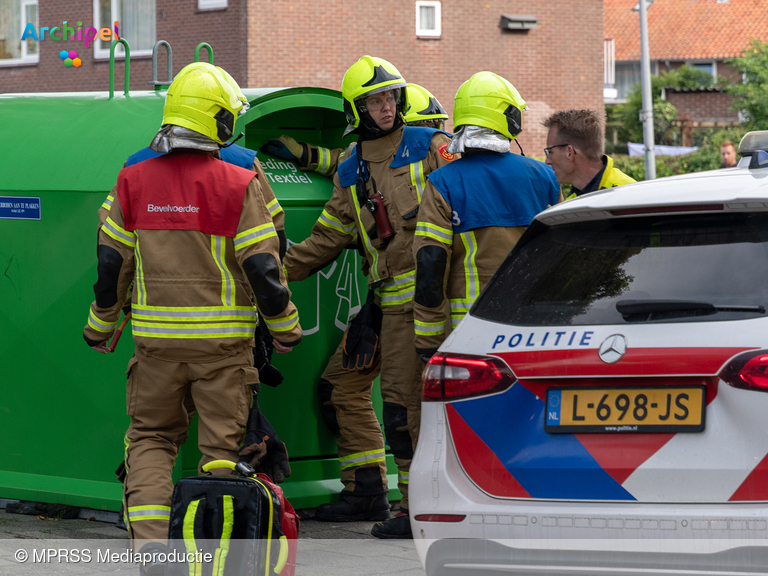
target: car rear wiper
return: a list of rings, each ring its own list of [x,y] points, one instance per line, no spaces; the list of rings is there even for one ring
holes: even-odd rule
[[[616,302],[616,310],[623,315],[645,314],[657,312],[709,311],[713,312],[720,311],[724,311],[754,313],[764,314],[766,310],[761,306],[716,305],[708,302],[673,300],[624,300]]]

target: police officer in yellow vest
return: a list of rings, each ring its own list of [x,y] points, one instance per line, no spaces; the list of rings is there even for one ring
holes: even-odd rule
[[[411,537],[408,514],[408,472],[418,434],[420,414],[420,378],[423,366],[413,347],[412,303],[414,286],[415,264],[412,249],[417,216],[427,174],[448,162],[453,157],[445,151],[450,136],[430,128],[404,126],[403,111],[407,109],[406,84],[397,69],[385,60],[364,56],[346,72],[342,85],[345,112],[349,122],[348,131],[359,135],[355,153],[342,162],[334,179],[334,192],[307,240],[288,249],[284,263],[290,281],[302,280],[330,260],[357,235],[361,239],[369,270],[369,283],[383,312],[381,331],[381,384],[385,433],[399,469],[399,487],[403,495],[400,515],[374,526],[371,534],[383,538]],[[375,494],[359,496],[345,489],[339,502],[324,508],[323,513],[351,516],[364,511],[374,516],[389,508],[385,498]],[[337,414],[346,411],[333,397]],[[358,393],[359,397],[370,396],[369,388]]]
[[[604,127],[596,112],[589,110],[580,109],[556,112],[544,121],[543,125],[548,128],[547,144],[544,150],[547,164],[552,166],[560,184],[572,184],[571,192],[566,199],[571,199],[589,192],[635,182],[636,181],[614,167],[612,158],[604,154]]]

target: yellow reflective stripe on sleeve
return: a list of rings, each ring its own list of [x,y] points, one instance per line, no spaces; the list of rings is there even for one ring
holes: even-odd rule
[[[211,235],[211,250],[213,258],[220,272],[222,280],[221,293],[222,305],[227,306],[231,306],[233,297],[234,288],[234,284],[232,276],[226,266],[225,257],[226,259],[226,240],[224,236]]]
[[[384,461],[385,461],[385,453],[383,449],[375,450],[356,453],[341,457],[339,459],[340,468],[343,470],[347,468]]]
[[[283,209],[276,198],[268,203],[267,207],[270,213],[273,218],[278,214],[283,211]]]
[[[449,299],[451,313],[457,313],[459,312],[464,313],[468,312],[473,302],[467,299]]]
[[[290,331],[298,325],[299,320],[297,310],[287,317],[272,319],[263,318],[267,326],[272,332],[283,332]]]
[[[410,271],[383,282],[374,292],[380,297],[381,306],[388,306],[402,304],[412,300],[415,292],[415,271]]]
[[[473,230],[459,234],[464,245],[466,254],[464,259],[466,294],[466,299],[473,303],[479,292],[479,277],[475,261],[477,250],[477,243]]]
[[[114,200],[114,197],[110,195],[109,194],[105,201],[102,205],[101,207],[109,211]]]
[[[277,237],[277,234],[273,224],[271,222],[250,229],[242,232],[236,235],[234,241],[234,246],[236,251],[271,237]]]
[[[417,199],[420,204],[426,183],[424,173],[423,161],[418,161],[410,164],[410,172],[412,184],[417,188]]]
[[[223,518],[222,533],[220,541],[220,547],[216,549],[214,556],[212,576],[224,576],[224,570],[227,556],[229,551],[234,521],[234,516],[233,497],[230,495],[223,495],[222,500],[223,507],[222,514]]]
[[[360,212],[360,207],[357,199],[356,190],[356,185],[351,185],[350,189],[352,197],[352,203],[355,208],[357,220],[361,233],[360,235],[363,239],[364,245],[371,258],[369,273],[374,283],[382,280],[378,270],[379,255],[377,250],[373,247],[362,223]]]
[[[423,322],[417,319],[414,319],[414,328],[415,334],[427,336],[444,334],[445,330],[445,322]]]
[[[337,218],[330,214],[324,209],[317,221],[319,224],[340,232],[346,234],[354,236],[355,234],[356,227],[354,223],[344,224]]]
[[[315,171],[322,174],[327,174],[330,168],[331,151],[329,149],[321,147],[317,147],[318,153],[318,167]]]
[[[427,222],[419,222],[416,228],[415,235],[423,236],[431,238],[448,245],[452,245],[453,241],[453,231]]]
[[[135,233],[127,231],[119,226],[108,216],[105,222],[101,229],[112,238],[132,248],[135,247],[136,241],[136,237]]]
[[[168,521],[170,518],[170,507],[161,505],[146,505],[142,506],[138,506],[128,507],[128,517],[130,522],[134,522],[148,520],[163,520]]]
[[[104,321],[98,318],[93,312],[93,310],[90,310],[87,322],[88,326],[97,331],[103,333],[108,333],[115,329],[118,321],[110,322]]]
[[[202,563],[195,561],[197,549],[197,545],[195,541],[194,526],[197,513],[201,500],[193,500],[188,506],[184,516],[182,527],[182,534],[186,550],[190,558],[188,564],[190,576],[202,576]]]

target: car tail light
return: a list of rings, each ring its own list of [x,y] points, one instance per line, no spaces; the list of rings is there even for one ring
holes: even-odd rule
[[[448,401],[477,396],[503,391],[511,386],[516,380],[509,368],[500,359],[480,356],[453,354],[436,354],[430,360],[425,370],[423,378],[423,401]]]
[[[463,521],[466,517],[466,515],[452,514],[421,514],[415,516],[414,520],[418,521],[427,522],[459,522]]]
[[[742,354],[733,359],[721,372],[719,377],[733,387],[738,388],[768,392],[768,350],[761,350],[759,351],[753,351]]]

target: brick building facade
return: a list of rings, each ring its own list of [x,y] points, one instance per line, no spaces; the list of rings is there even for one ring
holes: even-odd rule
[[[477,71],[489,70],[504,76],[515,85],[531,109],[524,117],[524,131],[519,140],[528,155],[542,156],[546,133],[540,122],[554,111],[570,108],[590,108],[602,111],[603,36],[603,0],[441,0],[441,36],[426,38],[416,36],[417,5],[415,0],[366,1],[360,0],[295,0],[291,1],[239,0],[155,0],[156,39],[168,40],[174,51],[174,73],[194,58],[194,47],[203,40],[214,47],[215,63],[227,69],[244,87],[309,86],[339,89],[344,71],[364,53],[390,60],[409,81],[425,85],[452,114],[453,98],[460,84]],[[39,62],[28,65],[0,66],[0,93],[17,92],[107,90],[109,82],[109,62],[95,59],[93,49],[85,50],[81,42],[54,42],[49,39],[38,43]],[[95,0],[37,0],[40,26],[60,26],[63,21],[93,23]],[[131,58],[131,90],[145,90],[151,75],[151,58]],[[524,30],[501,29],[502,15],[522,15],[535,17],[535,28]],[[82,67],[66,68],[58,55],[62,48],[82,50]],[[123,64],[117,64],[115,90],[122,90]],[[96,0],[102,3],[149,2],[153,0]],[[162,77],[167,66],[162,54],[158,66]],[[211,3],[227,8],[200,10]],[[0,0],[4,2],[22,2],[31,0]]]
[[[678,119],[691,121],[700,125],[731,125],[737,123],[739,119],[738,112],[731,109],[732,97],[727,94],[724,89],[710,88],[688,89],[677,89],[665,88],[666,99],[678,110]]]

